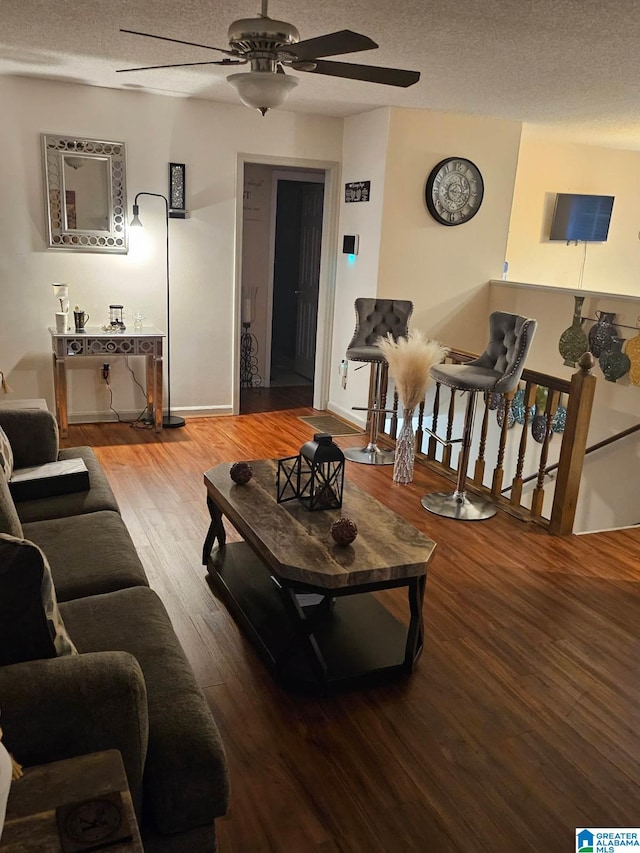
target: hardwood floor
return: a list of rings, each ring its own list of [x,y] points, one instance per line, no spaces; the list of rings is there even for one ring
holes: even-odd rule
[[[255,388],[241,389],[240,410],[242,414],[250,414],[298,408],[312,405],[313,399],[313,384],[282,386],[274,386],[267,388]]]
[[[220,461],[292,455],[312,434],[298,416],[315,413],[307,407],[291,411],[188,421],[186,428],[157,434],[114,424],[70,427],[67,445],[92,444],[105,467],[152,584],[163,599],[219,725],[228,756],[232,788],[230,813],[218,822],[220,853],[334,853],[476,853],[556,852],[573,850],[575,827],[635,827],[640,823],[640,666],[639,662],[640,528],[558,539],[500,512],[493,520],[476,523],[454,522],[428,514],[420,507],[420,495],[444,487],[439,477],[419,467],[411,486],[393,485],[390,469],[349,463],[346,475],[439,543],[428,577],[424,606],[425,649],[410,678],[380,688],[316,700],[286,693],[276,685],[207,583],[200,552],[208,521],[202,473]],[[385,604],[404,619],[405,595],[396,590],[383,593]],[[359,444],[361,437],[336,438],[342,448]]]

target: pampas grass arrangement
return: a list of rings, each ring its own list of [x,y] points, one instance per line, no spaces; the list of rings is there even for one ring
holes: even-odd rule
[[[394,377],[396,389],[405,409],[415,409],[424,398],[430,379],[430,370],[432,366],[443,361],[449,350],[437,342],[426,338],[420,330],[409,330],[407,337],[399,337],[396,342],[390,334],[378,339],[377,344],[387,360],[390,376]]]
[[[403,424],[396,442],[396,446],[393,478],[395,482],[406,484],[412,482],[415,453],[415,439],[412,422],[414,409],[423,401],[430,381],[430,370],[432,366],[443,361],[449,350],[439,343],[426,338],[423,333],[417,330],[411,330],[406,337],[401,337],[396,340],[389,334],[378,339],[377,344],[387,360],[389,373],[394,379],[397,394],[403,405]]]

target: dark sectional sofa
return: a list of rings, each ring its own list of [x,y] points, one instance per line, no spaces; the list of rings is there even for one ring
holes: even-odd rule
[[[14,503],[4,474],[0,469],[0,532],[28,540],[41,547],[49,563],[64,626],[80,654],[27,661],[0,666],[0,718],[6,746],[20,763],[29,766],[111,748],[121,751],[147,851],[215,851],[215,818],[225,815],[229,794],[226,761],[218,730],[159,597],[152,591],[112,491],[91,447],[59,450],[56,421],[47,410],[0,410],[0,423],[10,441],[17,469],[65,458],[83,458],[89,472],[90,490]],[[0,565],[0,597],[3,571]]]

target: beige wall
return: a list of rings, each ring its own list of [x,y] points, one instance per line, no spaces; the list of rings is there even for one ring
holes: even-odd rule
[[[127,183],[129,207],[137,191],[167,193],[168,162],[186,162],[188,219],[171,219],[172,381],[172,409],[183,414],[230,412],[234,376],[233,357],[239,326],[235,321],[236,168],[239,154],[339,162],[342,145],[342,120],[275,110],[264,117],[246,107],[38,80],[5,77],[0,79],[3,119],[0,125],[0,184],[4,190],[0,210],[0,369],[5,370],[16,397],[44,397],[54,406],[49,335],[54,310],[50,282],[69,282],[71,304],[79,304],[91,314],[91,324],[107,322],[109,303],[122,302],[128,321],[139,310],[149,323],[165,329],[164,207],[160,199],[141,198],[142,234],[131,235],[129,254],[117,256],[46,249],[41,133],[50,132],[124,141],[127,147]],[[111,419],[108,395],[99,378],[98,360],[84,359],[73,364],[69,372],[70,413],[78,419]],[[115,408],[124,413],[140,411],[145,402],[121,359],[112,359],[112,385]],[[143,371],[130,359],[144,385]]]
[[[342,158],[342,181],[339,198],[340,211],[333,329],[332,366],[328,408],[354,421],[364,422],[364,414],[351,412],[351,407],[366,405],[369,383],[369,366],[357,371],[353,363],[349,364],[347,388],[342,389],[338,369],[354,332],[355,324],[354,302],[357,297],[375,297],[378,286],[378,274],[383,208],[385,203],[384,192],[385,165],[387,160],[389,109],[381,109],[345,119]],[[344,203],[344,183],[362,181],[371,180],[371,201]],[[342,237],[346,234],[358,234],[360,239],[359,253],[354,260],[342,253]]]
[[[639,267],[640,263],[640,210],[638,206],[640,191],[640,153],[565,143],[541,138],[533,130],[524,128],[522,136],[507,249],[509,280],[597,290],[611,293],[630,294],[640,293]],[[573,245],[548,240],[556,193],[611,194],[615,197],[608,242]]]
[[[412,325],[444,343],[470,349],[482,348],[486,337],[486,281],[500,275],[503,265],[520,133],[520,123],[469,116],[405,109],[392,109],[390,123],[378,289],[379,296],[411,299],[415,305]],[[485,190],[483,203],[475,217],[463,225],[451,227],[439,225],[427,211],[424,196],[425,184],[430,171],[440,160],[453,155],[462,156],[476,163],[483,177]],[[477,314],[478,324],[469,325],[469,317]]]

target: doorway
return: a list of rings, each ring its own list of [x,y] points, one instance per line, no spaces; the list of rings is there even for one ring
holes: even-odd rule
[[[311,170],[246,163],[244,179],[242,276],[243,304],[248,296],[252,301],[251,319],[252,323],[254,377],[247,381],[246,371],[241,382],[239,411],[243,413],[313,406],[316,375],[316,343],[318,335],[318,306],[321,266],[325,184],[325,170]]]

